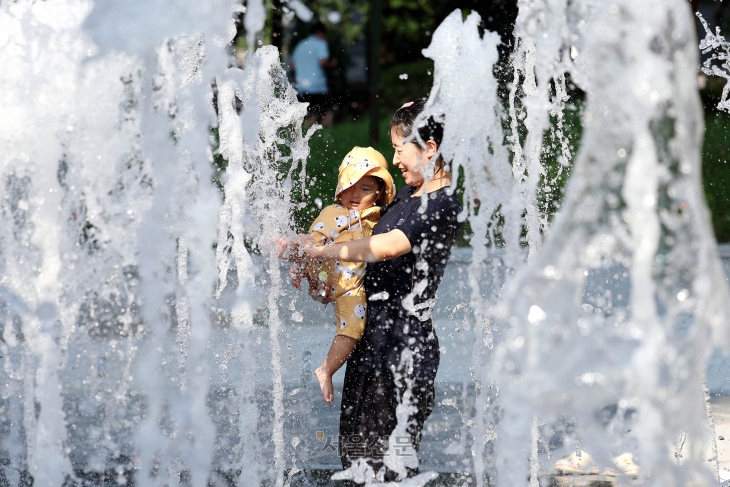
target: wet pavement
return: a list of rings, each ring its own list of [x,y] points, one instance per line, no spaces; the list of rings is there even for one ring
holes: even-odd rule
[[[715,439],[717,447],[720,480],[724,482],[730,481],[730,396],[715,396],[711,401],[715,430]]]

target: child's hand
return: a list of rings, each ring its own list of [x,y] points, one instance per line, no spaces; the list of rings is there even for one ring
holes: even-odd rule
[[[307,275],[307,279],[309,284],[309,294],[312,299],[325,305],[331,302],[332,298],[330,289],[326,282],[322,282],[315,279],[310,279]]]
[[[292,250],[291,247],[291,243],[282,237],[277,237],[276,242],[278,254],[279,259],[290,260],[289,256]]]
[[[301,291],[301,281],[303,277],[303,273],[304,271],[302,267],[299,263],[294,263],[291,267],[288,274],[291,284],[297,289]]]
[[[300,245],[301,234],[298,239],[288,240],[282,237],[278,237],[276,240],[278,255],[280,259],[296,262],[302,262],[307,259],[307,257]]]

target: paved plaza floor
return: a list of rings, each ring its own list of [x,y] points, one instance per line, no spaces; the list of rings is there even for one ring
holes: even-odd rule
[[[721,481],[725,482],[730,480],[730,396],[716,396],[711,401],[715,430],[715,436],[717,448],[719,472]]]
[[[459,250],[450,262],[440,290],[434,318],[441,347],[442,357],[437,379],[437,397],[435,410],[427,422],[419,457],[423,471],[432,470],[445,474],[471,474],[470,432],[469,421],[474,401],[474,385],[472,375],[472,358],[475,351],[475,336],[468,324],[468,311],[471,291],[467,284],[470,254]],[[339,469],[339,459],[334,448],[338,429],[339,405],[343,373],[339,372],[335,377],[336,400],[329,406],[322,401],[316,383],[312,380],[307,384],[300,383],[302,356],[307,353],[311,354],[311,367],[315,368],[325,356],[332,337],[331,308],[326,308],[288,289],[283,299],[282,316],[286,330],[282,337],[282,348],[284,352],[284,376],[287,383],[288,400],[294,400],[297,395],[308,404],[303,409],[311,412],[305,428],[300,421],[298,425],[299,431],[289,430],[292,435],[306,435],[308,439],[310,468],[333,471]],[[713,358],[712,366],[708,368],[708,383],[713,395],[712,403],[715,419],[720,471],[723,481],[730,479],[730,357],[717,350]],[[558,455],[548,461],[542,461],[541,486],[553,485],[592,486],[615,485],[615,478],[605,475],[558,476],[551,468]],[[270,375],[266,350],[262,345],[259,359],[259,377],[263,384]],[[485,279],[480,284],[483,294],[496,293],[495,285],[500,279]],[[726,271],[730,272],[730,248],[722,246],[720,251]],[[639,485],[639,481],[622,478],[619,485]],[[267,342],[267,331],[262,328],[258,341],[263,345]],[[707,458],[712,458],[712,449],[707,446]],[[554,454],[559,455],[570,453],[567,448]]]

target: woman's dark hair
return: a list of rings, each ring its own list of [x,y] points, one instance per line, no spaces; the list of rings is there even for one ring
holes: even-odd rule
[[[401,137],[405,138],[410,136],[413,132],[414,125],[419,114],[423,112],[427,98],[423,97],[408,103],[396,111],[390,123],[389,130]],[[443,125],[432,117],[429,117],[425,120],[419,121],[418,134],[423,141],[433,140],[436,144],[440,146],[443,138]]]

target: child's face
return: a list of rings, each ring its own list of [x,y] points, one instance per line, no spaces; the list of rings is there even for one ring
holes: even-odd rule
[[[339,199],[341,204],[346,208],[352,210],[365,210],[375,205],[379,197],[379,185],[377,179],[372,176],[364,176],[352,186],[341,192]]]

